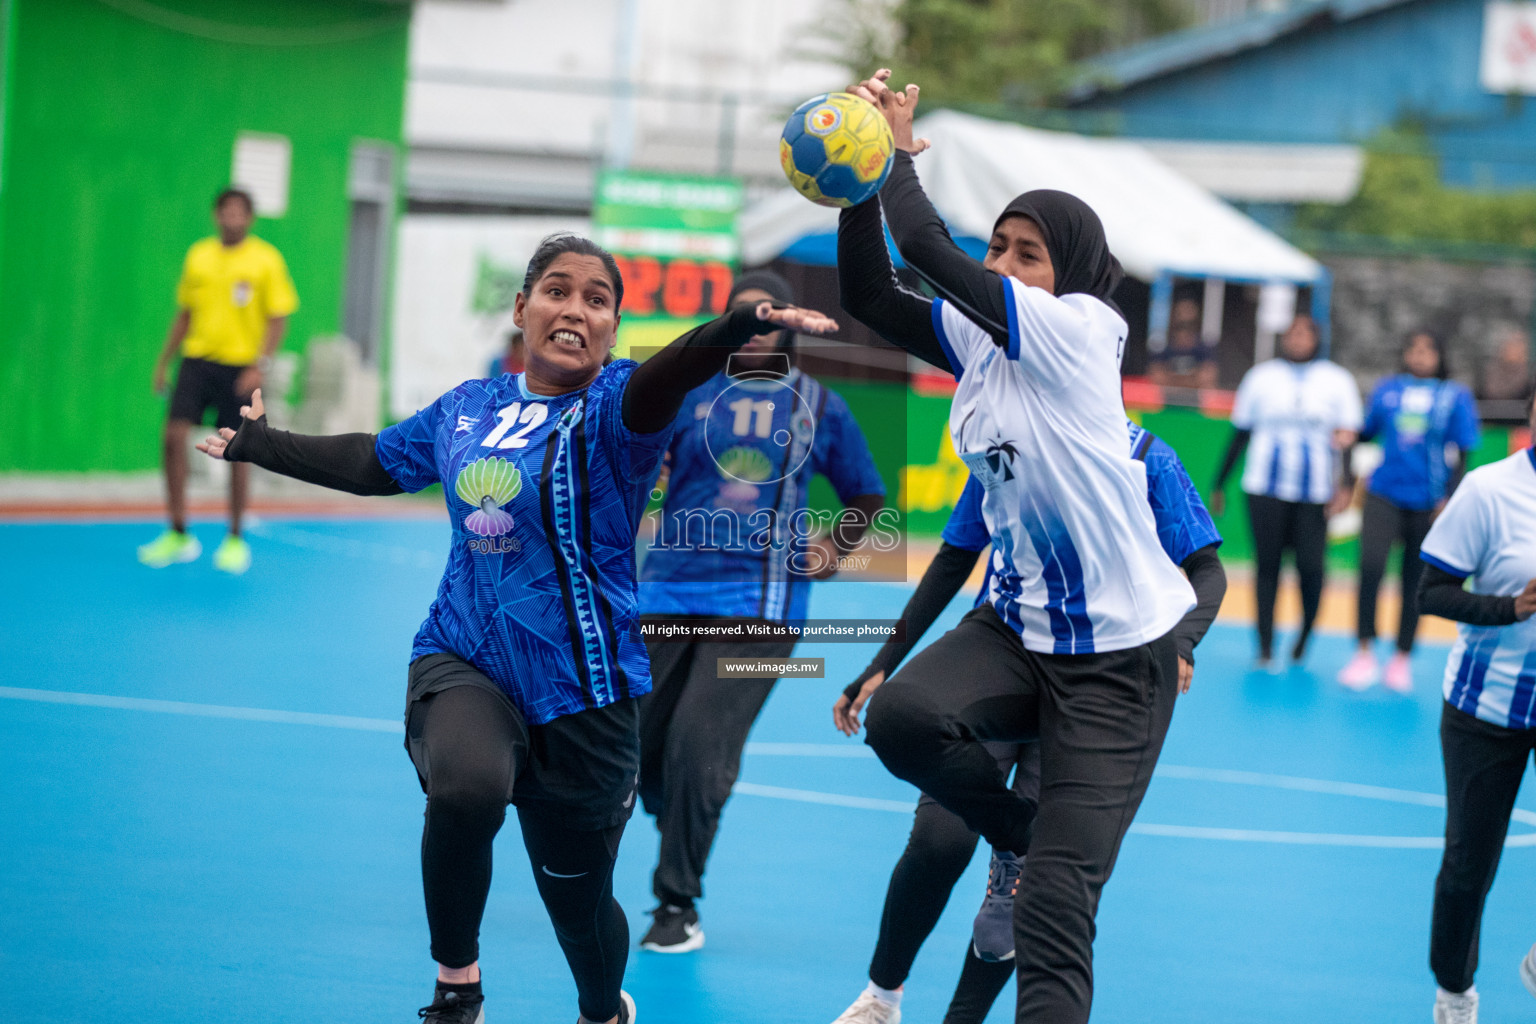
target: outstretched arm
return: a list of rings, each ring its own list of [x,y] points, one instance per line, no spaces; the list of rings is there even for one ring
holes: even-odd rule
[[[376,453],[377,435],[363,433],[323,436],[302,435],[272,428],[267,422],[260,389],[255,389],[250,405],[242,408],[242,421],[238,431],[225,428],[197,445],[198,449],[215,458],[256,464],[277,473],[318,485],[359,495],[390,495],[403,493],[404,489],[385,470]]]
[[[680,336],[637,368],[625,386],[622,415],[625,427],[639,434],[651,434],[666,428],[675,419],[687,394],[726,368],[730,356],[755,336],[787,329],[813,334],[826,334],[837,330],[836,322],[815,311],[763,301],[753,306],[740,306]]]
[[[896,277],[885,240],[880,201],[871,200],[842,212],[839,219],[837,246],[840,302],[844,309],[887,341],[947,372],[954,372],[934,329],[931,301],[902,287]]]

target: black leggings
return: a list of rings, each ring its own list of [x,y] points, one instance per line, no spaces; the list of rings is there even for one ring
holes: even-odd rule
[[[960,818],[925,794],[918,803],[908,843],[893,871],[882,914],[879,936],[869,971],[870,979],[881,988],[894,989],[905,983],[918,952],[940,918],[954,886],[972,859],[978,837]],[[1013,963],[981,961],[968,939],[961,976],[944,1024],[980,1024],[1014,971]],[[1032,808],[1038,804],[1040,771],[1038,743],[1022,744],[987,744],[1005,775],[1018,759],[1013,789]]]
[[[1046,655],[1026,650],[990,606],[983,606],[915,657],[880,690],[867,713],[867,741],[891,772],[929,794],[995,847],[1029,855],[1014,906],[1019,1020],[1080,1024],[1087,1021],[1092,998],[1092,947],[1099,896],[1113,869],[1120,846],[1147,788],[1172,716],[1178,677],[1177,652],[1171,635],[1127,650],[1075,656]],[[982,741],[1023,742],[1039,737],[1042,772],[1038,811],[1012,791]]]
[[[1519,730],[1493,725],[1443,703],[1440,733],[1447,793],[1446,845],[1434,892],[1430,954],[1430,965],[1438,984],[1449,992],[1463,992],[1472,986],[1477,965],[1480,927],[1485,901],[1494,880],[1519,787],[1536,744],[1536,730]]]
[[[1247,500],[1256,564],[1256,595],[1260,656],[1267,660],[1273,656],[1274,613],[1283,553],[1288,549],[1293,550],[1299,579],[1302,608],[1301,628],[1294,646],[1293,657],[1298,658],[1304,653],[1319,607],[1324,585],[1327,538],[1327,521],[1325,505],[1305,502],[1290,502],[1267,496],[1248,494]]]
[[[1397,643],[1398,650],[1407,654],[1413,650],[1419,617],[1416,593],[1423,568],[1419,549],[1433,519],[1433,511],[1402,508],[1375,494],[1367,493],[1364,505],[1361,535],[1361,554],[1357,614],[1357,634],[1360,641],[1368,642],[1376,640],[1377,598],[1393,544],[1401,538],[1403,545],[1401,568],[1401,605]]]
[[[433,959],[449,968],[465,967],[479,959],[478,936],[491,880],[493,839],[501,827],[517,777],[528,761],[528,730],[507,701],[476,685],[459,685],[411,702],[407,725],[428,799],[422,843],[422,871]],[[572,830],[547,810],[519,808],[518,816],[534,879],[576,983],[581,1016],[603,1022],[617,1015],[630,938],[626,919],[612,892],[612,876],[623,824],[601,830]]]

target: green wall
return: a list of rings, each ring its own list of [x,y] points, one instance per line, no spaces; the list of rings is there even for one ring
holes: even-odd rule
[[[10,6],[0,176],[0,471],[145,470],[156,467],[165,401],[150,393],[151,370],[174,312],[173,293],[182,257],[192,241],[212,233],[210,202],[230,177],[235,137],[242,131],[286,134],[292,145],[289,209],[283,218],[258,220],[255,231],[284,252],[302,300],[284,347],[300,351],[313,336],[339,331],[349,204],[345,187],[352,142],[360,139],[401,145],[410,6],[355,0],[135,0],[0,0]]]

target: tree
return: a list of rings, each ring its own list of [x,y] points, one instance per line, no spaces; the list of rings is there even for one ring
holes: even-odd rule
[[[1083,60],[1144,37],[1183,26],[1190,19],[1184,0],[838,0],[825,30],[840,61],[864,74],[881,65],[894,68],[894,86],[915,82],[922,86],[925,100],[933,103],[1045,105],[1073,81]]]

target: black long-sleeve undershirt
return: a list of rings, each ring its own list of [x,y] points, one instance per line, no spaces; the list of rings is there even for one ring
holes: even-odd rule
[[[780,325],[758,319],[753,306],[743,306],[684,334],[636,368],[625,387],[622,409],[624,424],[635,433],[649,434],[664,429],[675,419],[687,394],[725,368],[730,356],[754,336],[780,330]],[[361,495],[390,495],[404,493],[399,484],[390,476],[376,455],[377,435],[362,433],[321,436],[297,434],[271,428],[264,415],[260,420],[244,420],[223,454],[228,461],[250,462],[277,473],[338,490]]]
[[[922,188],[911,153],[897,151],[888,179],[880,190],[881,203],[891,234],[904,261],[943,297],[990,334],[999,346],[1008,345],[1008,317],[1009,291],[1001,275],[987,269],[957,245]]]
[[[1515,612],[1515,597],[1478,594],[1463,589],[1464,580],[1433,565],[1426,564],[1417,591],[1418,608],[1421,614],[1429,614],[1480,627],[1497,627],[1510,625],[1518,621]]]
[[[897,280],[886,243],[879,200],[871,200],[852,208],[843,210],[839,218],[837,256],[841,307],[888,342],[947,372],[954,372],[933,327],[930,300],[906,289]]]
[[[887,640],[864,671],[843,691],[853,701],[865,682],[878,671],[889,678],[961,589],[972,571],[980,554],[944,542],[900,615],[905,627],[899,640],[895,635]],[[1176,625],[1173,631],[1178,657],[1192,665],[1194,648],[1201,642],[1220,609],[1227,587],[1225,572],[1217,553],[1217,545],[1211,544],[1191,553],[1181,565],[1196,595],[1197,603]]]
[[[1214,484],[1214,491],[1219,493],[1223,489],[1234,468],[1248,446],[1252,435],[1251,430],[1234,428],[1226,453]]]

